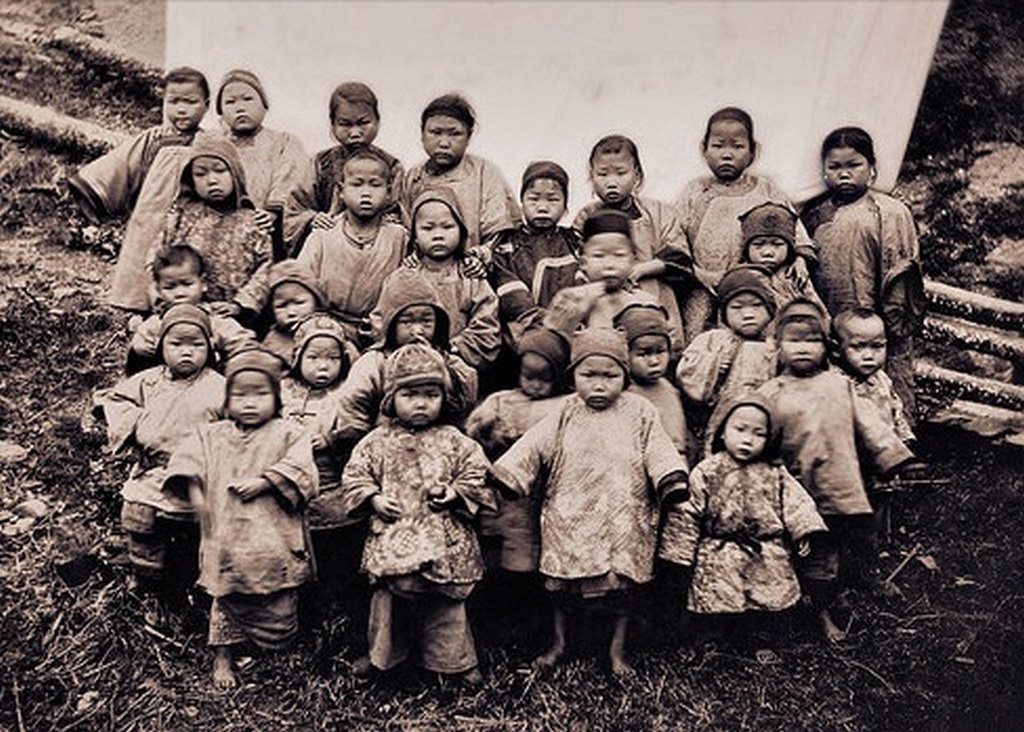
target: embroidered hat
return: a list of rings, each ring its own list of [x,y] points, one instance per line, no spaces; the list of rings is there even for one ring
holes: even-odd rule
[[[308,316],[299,323],[294,335],[294,345],[291,370],[298,371],[302,355],[311,340],[317,337],[325,337],[333,339],[338,343],[342,359],[341,373],[346,374],[350,366],[346,348],[347,342],[344,330],[339,322],[334,318],[326,314],[321,313]]]
[[[520,194],[521,199],[533,181],[540,179],[549,179],[555,181],[561,189],[564,197],[568,201],[568,186],[569,180],[568,173],[557,163],[548,160],[531,162],[523,173]]]
[[[225,368],[225,376],[228,388],[235,376],[244,371],[255,371],[266,374],[270,378],[275,390],[279,389],[282,367],[282,362],[278,357],[268,351],[261,349],[250,349],[239,352],[227,361]]]
[[[443,355],[431,346],[420,343],[410,343],[400,347],[387,357],[384,366],[383,391],[384,395],[381,405],[381,412],[387,416],[394,416],[394,398],[397,391],[404,387],[433,384],[441,387],[446,396],[451,393],[451,381],[446,362]]]
[[[774,315],[777,305],[768,270],[758,265],[748,264],[741,264],[727,271],[720,281],[717,290],[717,295],[721,316],[724,322],[728,302],[736,296],[742,293],[752,293],[764,302],[770,314]]]
[[[597,234],[606,233],[618,233],[627,236],[632,244],[632,235],[630,221],[627,215],[619,211],[611,209],[599,209],[590,215],[584,223],[582,233],[584,242]]]
[[[553,330],[543,327],[527,330],[520,339],[517,345],[517,351],[520,356],[526,353],[534,353],[542,357],[551,365],[553,373],[558,377],[566,371],[569,362],[570,352],[570,345],[563,337]]]
[[[796,322],[807,323],[820,332],[823,337],[828,335],[827,316],[820,306],[813,302],[804,298],[796,298],[786,305],[777,315],[775,337],[777,341],[781,339],[785,325]]]
[[[326,298],[312,270],[306,265],[294,259],[289,258],[280,261],[272,265],[269,271],[268,280],[269,292],[271,293],[280,285],[289,282],[298,284],[304,287],[314,296],[318,308],[325,308]]]
[[[777,236],[786,240],[792,247],[795,243],[795,236],[797,216],[789,207],[783,204],[771,202],[766,202],[752,208],[739,216],[743,238],[744,248],[754,238],[762,236]]]
[[[574,370],[585,359],[590,356],[599,355],[609,357],[621,366],[627,378],[629,373],[628,362],[628,351],[626,342],[623,332],[617,329],[605,327],[594,327],[584,329],[576,334],[572,343],[569,369]]]
[[[621,310],[615,317],[613,322],[615,327],[624,331],[627,344],[631,344],[636,338],[646,335],[658,335],[670,340],[667,311],[660,305],[654,304],[634,303]]]
[[[223,114],[222,105],[222,98],[225,87],[230,83],[235,82],[239,82],[247,84],[255,90],[259,96],[265,110],[269,108],[266,95],[261,83],[257,76],[253,73],[246,70],[239,69],[235,69],[228,72],[222,80],[219,86],[215,102],[215,110],[218,115]]]
[[[767,419],[767,439],[761,455],[762,460],[773,460],[777,455],[781,433],[773,402],[767,397],[757,391],[749,390],[738,393],[727,399],[715,410],[709,430],[713,436],[711,444],[711,452],[718,452],[724,449],[723,433],[728,419],[731,414],[741,407],[748,406],[758,409],[764,413]]]

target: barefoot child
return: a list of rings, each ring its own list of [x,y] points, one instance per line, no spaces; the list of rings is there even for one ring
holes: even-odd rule
[[[552,646],[535,662],[540,666],[552,666],[560,660],[566,648],[567,610],[575,602],[600,605],[614,617],[608,656],[612,672],[618,676],[631,670],[624,654],[633,588],[652,580],[661,509],[672,511],[687,497],[686,483],[687,465],[665,432],[656,408],[642,397],[623,392],[628,383],[628,354],[621,332],[612,329],[587,328],[573,341],[570,368],[577,391],[560,409],[535,425],[493,466],[494,477],[514,494],[529,495],[542,475],[540,571],[555,603]]]
[[[350,515],[370,515],[370,529],[364,550],[362,568],[369,576],[373,590],[368,633],[369,656],[357,663],[357,671],[388,670],[405,661],[414,645],[419,645],[421,666],[433,672],[459,676],[473,685],[482,681],[464,602],[483,575],[483,563],[471,520],[481,507],[494,507],[493,497],[485,482],[489,464],[480,446],[444,421],[444,404],[450,381],[443,356],[427,344],[413,343],[398,348],[385,362],[383,413],[388,419],[359,442],[345,467],[342,482]]]
[[[227,364],[225,409],[228,419],[199,427],[177,447],[168,464],[165,490],[179,497],[190,495],[199,515],[201,528],[199,585],[213,598],[210,614],[209,643],[214,649],[213,682],[218,690],[238,685],[232,663],[237,645],[248,641],[263,649],[279,649],[288,644],[297,631],[297,589],[313,577],[305,521],[305,504],[315,492],[317,476],[309,437],[301,426],[280,418],[280,368],[276,356],[253,349],[237,355]]]

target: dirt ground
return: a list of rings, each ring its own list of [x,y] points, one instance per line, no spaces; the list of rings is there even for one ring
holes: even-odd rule
[[[878,561],[879,576],[893,575],[899,594],[854,596],[848,641],[831,648],[820,644],[799,612],[773,644],[783,662],[762,667],[744,647],[698,642],[684,623],[661,610],[639,625],[632,647],[638,674],[626,683],[611,680],[590,654],[576,658],[549,674],[537,674],[524,667],[541,638],[517,637],[498,645],[503,619],[493,602],[478,632],[486,683],[472,692],[412,671],[369,685],[355,680],[349,669],[363,642],[358,608],[312,619],[293,652],[257,658],[242,672],[243,688],[229,696],[210,694],[202,608],[185,606],[169,631],[158,638],[145,630],[138,601],[126,590],[125,543],[118,526],[119,491],[128,463],[103,451],[103,437],[82,427],[92,389],[116,380],[125,344],[123,317],[100,303],[120,232],[118,226],[86,227],[73,210],[60,181],[82,159],[0,131],[0,730],[302,729],[645,730],[938,730],[999,732],[1024,729],[1024,463],[1020,449],[932,423],[921,428],[920,445],[932,482],[911,487],[896,498],[894,530]],[[1018,301],[1024,294],[1024,140],[1018,110],[1024,107],[1024,20],[1014,4],[961,0],[950,11],[897,191],[916,212],[929,276]],[[133,87],[111,70],[93,67],[55,49],[37,47],[0,32],[0,93],[27,98],[124,130],[155,123],[160,113],[151,90]],[[0,9],[0,19],[17,18],[50,27],[68,22],[97,30],[115,2],[67,0],[43,4],[13,0]]]

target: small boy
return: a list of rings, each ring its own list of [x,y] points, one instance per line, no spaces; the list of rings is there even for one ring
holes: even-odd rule
[[[312,272],[302,263],[293,259],[286,259],[272,265],[267,272],[265,297],[253,301],[261,303],[253,310],[262,311],[268,306],[273,317],[273,324],[261,343],[262,348],[276,355],[282,362],[282,369],[290,368],[294,360],[295,333],[301,322],[316,312],[324,309],[325,298]],[[246,297],[253,293],[255,288],[246,290]]]

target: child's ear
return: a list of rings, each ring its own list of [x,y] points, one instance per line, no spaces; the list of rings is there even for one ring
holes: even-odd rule
[[[755,141],[751,140],[752,145],[751,148],[751,163],[757,160],[757,159],[760,154],[761,148],[760,143]]]

